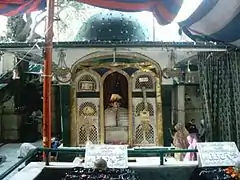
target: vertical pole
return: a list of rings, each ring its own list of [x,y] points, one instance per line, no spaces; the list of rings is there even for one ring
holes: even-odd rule
[[[51,123],[52,119],[51,104],[52,99],[51,98],[51,94],[52,64],[52,54],[53,42],[52,44],[53,36],[53,27],[54,7],[54,0],[47,0],[47,19],[46,24],[45,41],[44,64],[43,85],[43,146],[46,148],[51,148]],[[43,158],[48,158],[45,153]]]
[[[177,105],[178,113],[177,111],[178,116],[177,114],[178,118],[178,123],[180,123],[184,125],[185,125],[185,85],[183,84],[179,84],[177,87]]]
[[[152,34],[153,32],[153,41],[156,41],[156,31],[155,27],[156,29],[155,21],[155,17],[156,16],[152,15],[152,20],[153,30]]]

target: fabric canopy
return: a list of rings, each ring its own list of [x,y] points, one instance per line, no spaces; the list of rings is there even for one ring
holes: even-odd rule
[[[183,1],[184,0],[77,0],[77,1],[91,5],[104,8],[121,11],[129,12],[150,11],[154,14],[159,23],[159,24],[164,25],[171,23],[174,19],[178,13],[182,5]]]
[[[25,13],[30,13],[30,12],[44,9],[46,6],[46,0],[0,0],[0,15],[8,16],[12,16],[19,15]]]
[[[185,33],[193,39],[199,38],[203,38],[206,40],[220,41],[228,44],[232,44],[240,47],[240,0],[203,0],[203,1],[194,13],[185,21],[180,23],[180,25]]]
[[[179,11],[182,5],[183,1],[184,0],[76,0],[76,1],[84,3],[95,6],[114,10],[130,12],[146,11],[150,11],[153,12],[157,19],[159,23],[164,25],[165,24],[171,23]],[[44,9],[46,6],[46,0],[0,0],[0,14],[2,15],[9,16],[13,16],[24,13],[28,13],[34,11]]]

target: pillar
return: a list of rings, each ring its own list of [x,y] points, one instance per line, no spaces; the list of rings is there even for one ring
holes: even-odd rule
[[[172,102],[171,109],[171,125],[173,125],[177,123],[177,87],[175,83],[172,87],[171,98]]]
[[[185,85],[181,84],[180,83],[177,87],[177,122],[180,123],[185,124]]]

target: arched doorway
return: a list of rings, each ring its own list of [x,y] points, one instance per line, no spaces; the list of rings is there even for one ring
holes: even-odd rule
[[[110,144],[127,144],[128,142],[128,97],[128,81],[126,77],[122,74],[118,72],[113,72],[107,76],[104,80],[103,86],[104,102],[104,114],[105,120],[104,118],[105,126],[105,143]]]
[[[121,98],[119,99],[120,103],[120,107],[128,108],[128,81],[126,77],[120,73],[118,72],[113,72],[106,77],[104,81],[104,104],[105,110],[110,104],[111,106],[112,101],[115,99]],[[115,95],[116,97],[113,96]],[[117,97],[118,96],[120,97]]]

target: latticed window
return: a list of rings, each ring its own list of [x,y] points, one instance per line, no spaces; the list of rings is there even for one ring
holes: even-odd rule
[[[136,116],[140,116],[140,112],[144,110],[145,109],[144,104],[144,102],[140,102],[142,103],[137,104],[136,109]],[[147,104],[147,110],[149,111],[149,115],[152,116],[154,116],[154,109],[152,104],[148,103]]]
[[[152,126],[150,124],[149,127],[147,132],[146,130],[145,139],[144,138],[144,132],[142,126],[143,125],[138,125],[136,129],[135,136],[136,136],[135,143],[136,144],[142,144],[145,140],[150,144],[154,144],[154,131]]]
[[[139,75],[136,80],[135,87],[135,89],[142,89],[142,87],[145,87],[147,89],[154,89],[154,85],[152,77],[149,75],[143,74],[145,75]]]
[[[92,142],[93,144],[97,144],[98,142],[98,137],[97,128],[93,125],[92,125],[89,131],[89,137],[87,137],[87,129],[85,129],[89,127],[85,126],[82,126],[79,130],[79,144],[85,145],[88,140]]]
[[[90,102],[86,102],[82,103],[79,107],[79,116],[96,116],[97,114],[97,109],[96,105]]]

